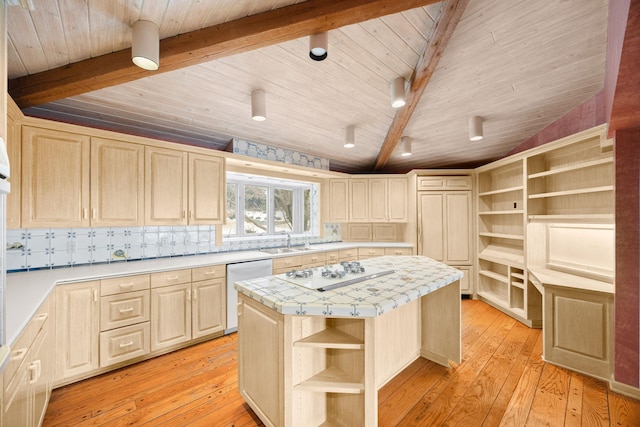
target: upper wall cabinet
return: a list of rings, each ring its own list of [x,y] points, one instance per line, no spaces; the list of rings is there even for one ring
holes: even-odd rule
[[[141,226],[144,222],[144,146],[140,145],[98,138],[92,138],[91,145],[91,226]]]
[[[175,150],[151,147],[145,147],[145,225],[154,225],[219,224],[224,221],[225,197],[225,174],[224,159],[220,157],[191,153]]]
[[[9,109],[7,124],[7,137],[6,141],[11,170],[11,174],[9,181],[11,184],[11,192],[7,195],[6,204],[7,202],[6,213],[6,228],[11,229],[20,228],[21,216],[20,212],[21,208],[21,160],[22,162],[21,149],[22,145],[21,140],[21,124],[11,115],[12,109]]]
[[[225,174],[224,159],[219,157],[189,153],[189,209],[188,220],[189,224],[220,224],[224,221],[225,195]]]
[[[29,166],[22,169],[22,227],[86,227],[90,225],[89,214],[89,180],[90,140],[88,136],[41,128],[25,126],[22,129],[22,148],[23,164]]]
[[[187,225],[187,218],[188,159],[187,152],[151,147],[145,147],[145,225]]]
[[[332,222],[349,222],[349,179],[331,179],[329,182],[329,220]]]
[[[407,181],[406,177],[397,178],[377,177],[371,178],[357,178],[349,179],[349,222],[406,222],[408,218],[407,209]]]

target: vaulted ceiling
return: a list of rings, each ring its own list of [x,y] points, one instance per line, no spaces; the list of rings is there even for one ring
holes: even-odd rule
[[[38,0],[31,11],[18,6],[8,7],[8,67],[10,92],[25,114],[223,150],[234,137],[330,158],[331,169],[348,172],[403,171],[419,168],[466,167],[486,163],[503,155],[602,89],[604,80],[608,0],[449,0],[444,2],[405,0],[305,0],[138,0],[134,1]],[[161,41],[160,71],[145,72],[130,64],[131,25],[140,18],[159,24]],[[408,105],[397,110],[390,107],[389,83],[399,75],[409,79]],[[308,34],[329,30],[329,55],[324,62],[310,60]],[[255,88],[266,91],[267,121],[257,123],[250,118],[250,94]],[[484,121],[484,140],[469,142],[467,117],[480,115]],[[402,158],[394,148],[402,135],[411,136],[413,156]],[[343,148],[346,126],[355,125],[355,148]]]

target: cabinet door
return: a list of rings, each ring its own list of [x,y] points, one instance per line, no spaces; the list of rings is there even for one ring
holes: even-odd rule
[[[471,247],[471,192],[465,191],[445,193],[446,207],[445,205],[446,225],[446,262],[454,264],[472,264]]]
[[[372,233],[372,229],[371,224],[348,224],[346,231],[346,236],[345,240],[350,241],[371,241]]]
[[[189,224],[221,224],[224,219],[224,211],[226,191],[225,190],[225,178],[224,159],[219,157],[189,153]]]
[[[22,130],[22,153],[23,157],[22,180],[22,228],[38,227],[89,227],[89,179],[90,141],[88,136],[46,129],[24,126]]]
[[[408,222],[408,207],[407,203],[408,193],[408,186],[406,178],[389,178],[387,185],[387,200],[388,220],[392,222]]]
[[[191,283],[182,284],[152,289],[151,294],[151,350],[153,351],[185,342],[191,340]]]
[[[394,242],[398,240],[397,224],[372,224],[372,231],[373,241],[381,241]]]
[[[347,179],[331,179],[329,182],[329,191],[330,195],[329,199],[330,209],[330,216],[329,220],[332,222],[349,222],[348,202],[349,200],[349,188]]]
[[[352,222],[369,222],[369,214],[368,210],[369,206],[369,194],[368,179],[349,179],[349,220]]]
[[[145,225],[186,225],[187,221],[186,215],[187,199],[187,153],[179,151],[149,147],[145,147]]]
[[[192,283],[192,338],[196,338],[222,331],[226,328],[226,311],[225,307],[226,303],[225,291],[226,283],[222,278]]]
[[[369,218],[371,222],[383,222],[388,220],[387,203],[387,184],[388,180],[385,178],[372,178],[368,180],[369,182]]]
[[[33,409],[32,407],[33,419],[31,425],[38,426],[42,425],[50,397],[52,388],[53,378],[53,361],[51,349],[52,341],[52,330],[49,326],[50,322],[46,322],[44,326],[40,331],[33,344],[31,361],[29,368],[31,377],[30,386],[30,394],[33,400]]]
[[[60,286],[56,287],[56,358],[55,380],[57,381],[77,375],[87,373],[99,367],[99,327],[100,323],[99,310],[99,281]]]
[[[6,229],[15,229],[20,228],[21,192],[21,124],[13,119],[9,112],[7,123],[7,135],[6,142],[8,155],[10,163],[11,173],[9,180],[11,184],[11,192],[7,195],[6,202]]]
[[[285,369],[284,364],[284,323],[282,315],[258,303],[253,302],[243,295],[239,293],[238,322],[238,390],[246,400],[252,402],[260,409],[272,426],[284,425],[284,386],[283,381]]]
[[[427,193],[425,194],[419,194],[419,254],[432,258],[438,261],[445,261],[445,242],[444,203],[444,197],[443,193]]]
[[[3,412],[3,425],[10,426],[30,426],[30,414],[29,412],[30,406],[28,365],[25,361],[18,369],[12,379],[5,385],[3,401],[5,402],[2,408]],[[29,357],[30,353],[25,356]]]
[[[141,226],[144,222],[144,146],[99,138],[92,138],[91,147],[91,226]]]

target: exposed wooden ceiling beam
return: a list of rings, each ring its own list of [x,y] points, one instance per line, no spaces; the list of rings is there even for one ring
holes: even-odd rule
[[[410,88],[407,94],[405,106],[397,110],[373,167],[374,171],[382,169],[388,160],[399,141],[412,115],[415,110],[430,79],[433,74],[450,38],[454,31],[467,5],[470,0],[448,0],[444,7],[438,20],[435,24],[433,35],[430,40],[414,71]]]
[[[161,72],[166,72],[314,34],[431,4],[439,0],[309,0],[296,4],[183,34],[162,40],[160,44],[160,70],[153,72],[143,70],[131,64],[130,49],[126,49],[39,73],[14,79],[9,81],[9,93],[20,108],[38,105],[96,90],[129,82]]]

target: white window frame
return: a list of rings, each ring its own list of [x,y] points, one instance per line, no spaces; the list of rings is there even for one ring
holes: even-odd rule
[[[314,194],[313,187],[313,183],[252,175],[228,172],[226,176],[226,184],[237,184],[236,201],[236,230],[235,234],[224,234],[223,238],[247,238],[261,236],[276,236],[286,234],[308,234],[313,235],[317,234],[314,225],[317,222],[312,219],[309,232],[304,232],[304,191],[309,189],[312,198]],[[244,220],[245,201],[244,198],[244,187],[247,185],[263,186],[267,188],[267,230],[262,233],[245,233]],[[289,190],[293,192],[293,230],[289,232],[275,232],[275,220],[274,197],[276,189]],[[311,210],[314,210],[314,203],[312,200],[311,205]]]

